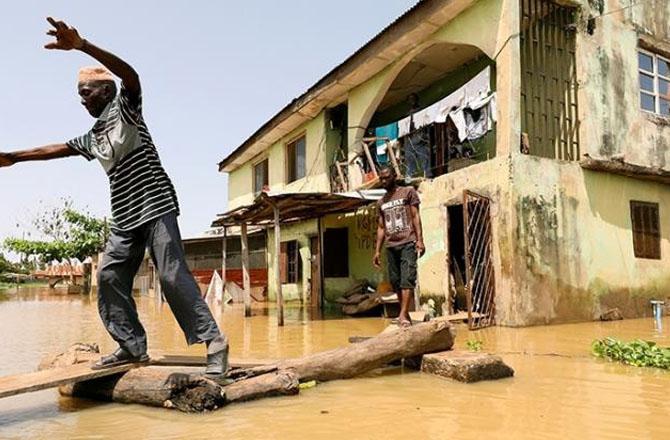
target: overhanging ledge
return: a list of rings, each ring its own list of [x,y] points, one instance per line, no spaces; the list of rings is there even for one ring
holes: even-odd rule
[[[344,193],[284,193],[274,194],[262,192],[251,205],[242,206],[223,214],[219,214],[212,224],[213,227],[227,227],[238,226],[244,223],[252,225],[271,225],[274,220],[274,205],[278,208],[281,223],[292,222],[309,219],[318,218],[328,214],[351,212],[368,205],[382,197],[385,190],[369,190]]]
[[[643,180],[653,181],[665,184],[670,184],[670,172],[662,169],[642,166],[615,160],[609,160],[595,159],[587,155],[578,163],[582,168],[594,171],[607,172]]]

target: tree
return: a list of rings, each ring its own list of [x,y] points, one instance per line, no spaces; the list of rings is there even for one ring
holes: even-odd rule
[[[74,209],[70,200],[65,199],[61,207],[48,209],[36,218],[33,222],[33,226],[44,236],[46,240],[29,240],[22,238],[8,238],[3,242],[4,247],[14,252],[26,256],[34,256],[42,262],[75,258],[82,260],[99,252],[103,249],[108,233],[108,225],[106,220],[93,217],[86,213],[80,212]]]
[[[0,253],[0,274],[7,273],[24,273],[25,271],[17,264],[10,261],[6,259],[2,253]]]

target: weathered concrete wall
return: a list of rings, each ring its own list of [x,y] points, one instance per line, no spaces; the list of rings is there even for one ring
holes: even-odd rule
[[[505,262],[512,258],[513,244],[510,240],[511,212],[506,207],[510,205],[509,182],[510,165],[508,157],[499,157],[439,177],[431,181],[424,181],[419,188],[421,203],[420,211],[426,246],[426,253],[419,261],[419,283],[422,296],[439,298],[447,295],[449,283],[448,256],[448,229],[447,206],[462,204],[464,189],[491,198],[491,243],[492,260],[495,276],[496,301],[507,302],[511,293],[510,287],[512,274]]]
[[[530,325],[595,319],[606,308],[619,307],[626,317],[650,314],[649,299],[666,297],[670,291],[669,230],[663,226],[670,223],[670,188],[659,184],[582,170],[577,163],[569,163],[512,154],[513,194],[510,219],[515,226],[511,232],[516,249],[512,259],[503,263],[513,280],[507,298],[497,298],[498,322],[503,325]],[[670,169],[670,120],[651,115],[640,109],[637,48],[640,40],[654,43],[666,53],[669,36],[670,1],[652,0],[595,20],[595,32],[590,36],[586,29],[587,18],[631,5],[626,1],[583,0],[569,3],[581,6],[576,56],[579,91],[580,142],[581,152],[600,159],[623,155],[625,161],[641,165]],[[637,259],[633,253],[629,200],[651,201],[660,204],[663,260]]]
[[[625,161],[645,166],[660,167],[670,171],[670,119],[657,117],[640,109],[640,94],[637,52],[641,38],[654,45],[667,57],[670,51],[670,3],[666,0],[647,0],[625,10],[595,19],[595,32],[590,36],[586,30],[586,18],[630,6],[629,0],[582,0],[582,19],[577,37],[577,72],[579,83],[579,104],[581,152],[599,158],[608,158],[614,155],[623,155]]]
[[[512,159],[515,226],[511,240],[516,250],[509,262],[513,280],[509,296],[498,303],[498,322],[503,325],[531,325],[595,319],[608,308],[619,307],[626,317],[650,315],[649,299],[666,299],[670,294],[670,229],[664,226],[670,224],[670,186],[613,175],[583,170],[578,164],[528,156],[517,156]],[[634,258],[630,209],[630,199],[659,203],[661,231],[661,260]]]

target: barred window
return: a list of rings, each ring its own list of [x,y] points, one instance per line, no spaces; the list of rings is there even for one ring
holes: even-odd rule
[[[642,110],[666,116],[670,116],[670,60],[652,52],[642,50],[638,50],[639,74],[640,96],[640,103]]]
[[[635,257],[639,258],[654,259],[661,259],[660,234],[659,205],[655,203],[636,201],[631,201],[630,205],[632,225],[633,243]]]

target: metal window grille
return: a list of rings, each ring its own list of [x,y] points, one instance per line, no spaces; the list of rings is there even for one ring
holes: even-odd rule
[[[486,197],[465,190],[464,195],[464,221],[466,264],[466,298],[468,309],[468,324],[470,329],[477,329],[493,325],[495,321],[495,280],[491,249],[491,201]]]
[[[522,78],[521,85],[522,131],[528,134],[530,153],[537,156],[566,160],[578,160],[580,155],[575,48],[575,33],[572,29],[574,23],[575,9],[559,5],[549,0],[521,0],[521,60]]]

